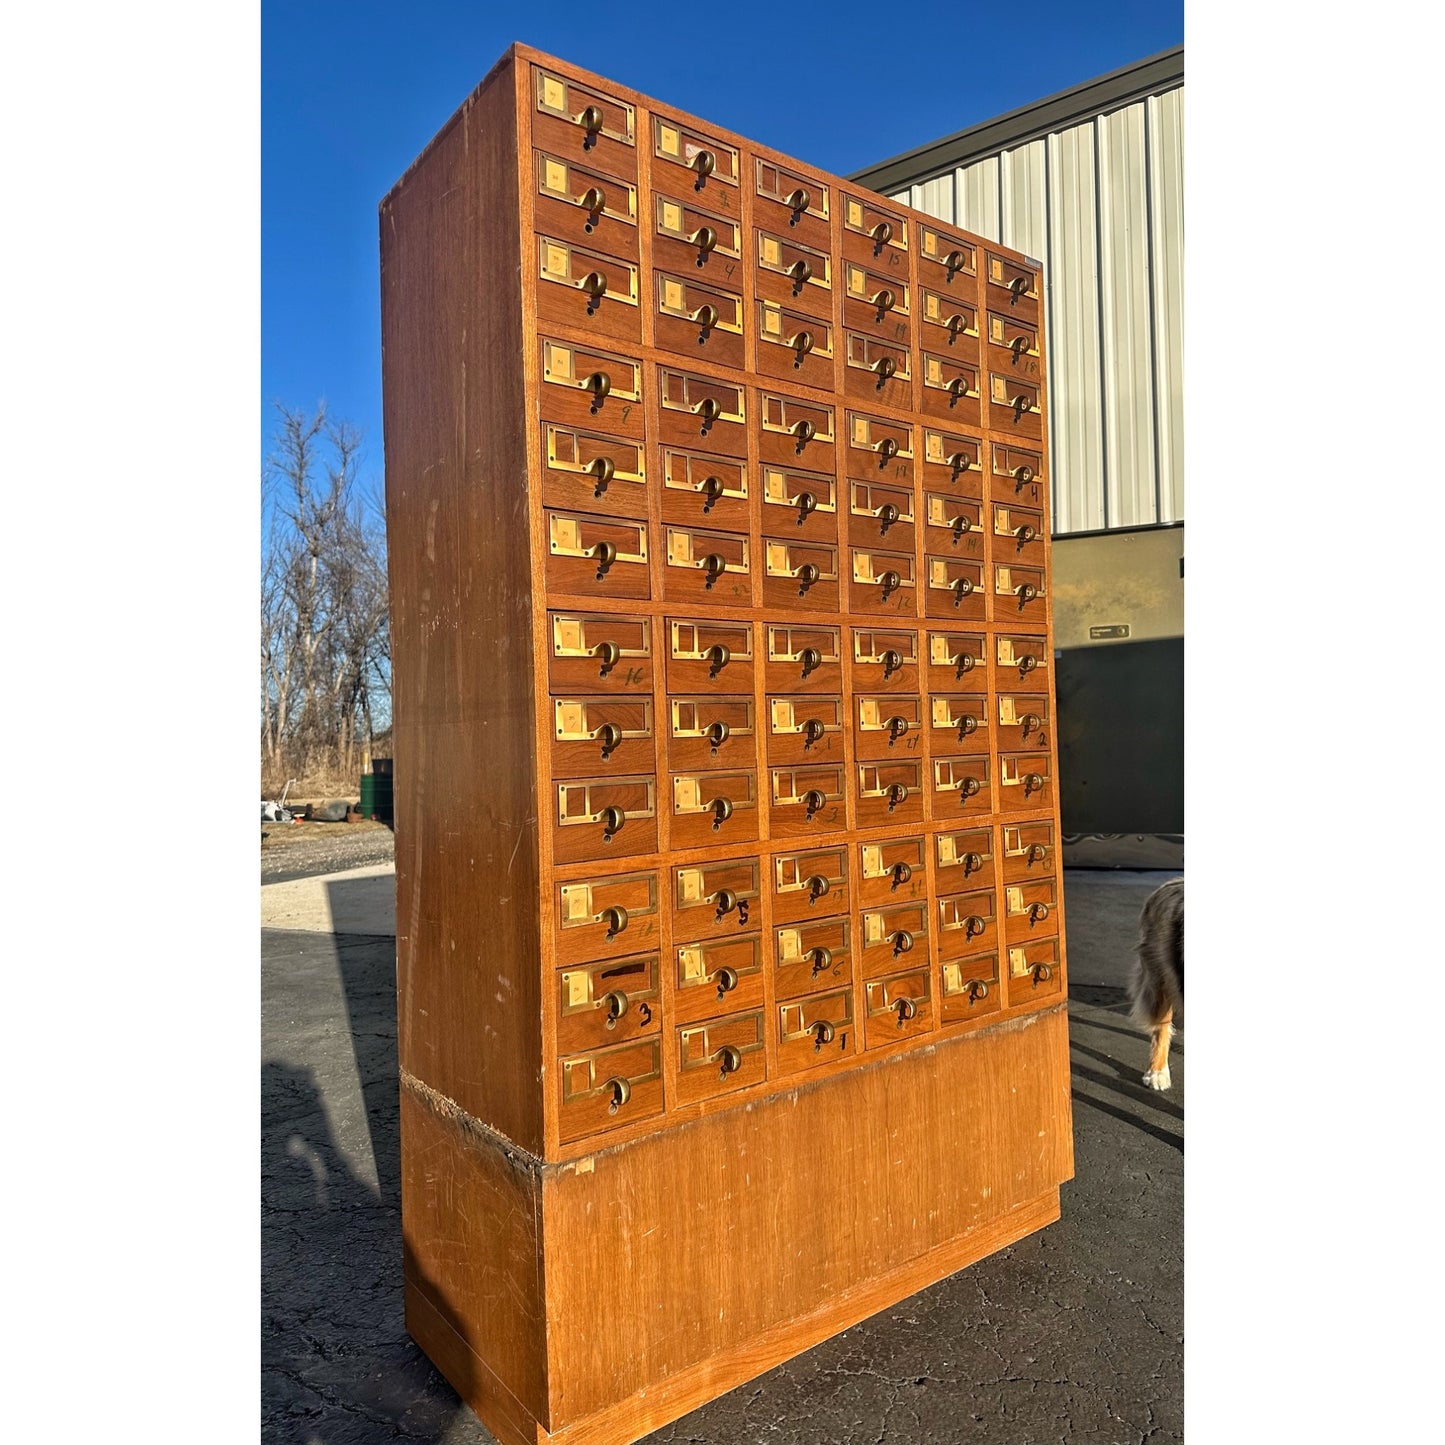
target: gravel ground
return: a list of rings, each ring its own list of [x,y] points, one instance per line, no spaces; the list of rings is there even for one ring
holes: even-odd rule
[[[261,848],[261,882],[265,884],[391,862],[394,856],[394,835],[389,827],[378,823],[363,822],[354,824],[297,823],[289,825],[263,824]]]

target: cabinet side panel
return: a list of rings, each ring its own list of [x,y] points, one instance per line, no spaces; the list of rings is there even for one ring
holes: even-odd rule
[[[400,1067],[491,1128],[536,1153],[542,1148],[538,879],[531,608],[532,598],[527,496],[513,64],[508,62],[466,103],[381,207],[383,372],[394,679],[399,1047]]]

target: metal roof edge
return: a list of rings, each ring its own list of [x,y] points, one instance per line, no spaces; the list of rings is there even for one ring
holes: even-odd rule
[[[1184,46],[1180,45],[925,145],[853,173],[847,178],[880,193],[888,194],[910,184],[933,177],[1147,97],[1181,86],[1184,78]]]

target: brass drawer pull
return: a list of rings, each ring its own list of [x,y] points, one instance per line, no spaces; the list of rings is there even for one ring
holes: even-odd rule
[[[876,307],[877,317],[880,321],[886,313],[893,308],[896,302],[896,297],[893,291],[885,287],[879,290],[871,299],[872,304]]]
[[[1028,917],[1031,924],[1043,922],[1048,918],[1050,911],[1048,904],[1041,901],[1037,901],[1029,906]]]
[[[809,889],[809,900],[810,906],[814,904],[821,898],[828,894],[831,886],[830,881],[822,875],[813,875],[807,881]]]
[[[1035,987],[1041,982],[1048,982],[1052,977],[1052,969],[1048,963],[1041,962],[1033,966],[1032,973],[1033,983]]]
[[[732,816],[734,809],[732,801],[726,797],[718,797],[711,803],[711,810],[714,815],[713,831],[719,830],[723,824]]]
[[[953,273],[965,265],[967,258],[966,254],[960,249],[954,249],[945,258],[944,263],[951,279]]]
[[[874,363],[872,368],[878,376],[878,387],[880,388],[896,374],[897,367],[895,362],[890,356],[884,356]]]
[[[891,887],[895,888],[909,881],[912,876],[912,866],[903,860],[895,865],[891,871],[893,881]]]
[[[1024,605],[1036,599],[1039,594],[1037,585],[1025,582],[1018,585],[1015,589],[1015,593],[1020,599],[1020,606]]]
[[[960,678],[975,667],[976,661],[972,654],[961,651],[952,658],[956,670],[955,675]]]
[[[602,188],[593,186],[589,188],[582,196],[579,203],[589,214],[591,218],[588,224],[589,229],[596,223],[596,219],[606,206],[606,194]]]
[[[815,340],[813,334],[806,329],[796,334],[789,343],[795,353],[795,367],[800,366],[804,358],[814,350]]]
[[[719,1062],[719,1078],[726,1078],[728,1074],[735,1072],[741,1068],[742,1056],[737,1047],[729,1044],[721,1047],[713,1057]]]
[[[1010,344],[1010,348],[1015,364],[1018,360],[1028,346],[1029,338],[1024,335],[1019,335]]]
[[[959,606],[974,590],[974,583],[968,577],[961,577],[954,582],[953,590],[955,597],[955,606]]]
[[[1026,654],[1019,661],[1019,667],[1021,674],[1027,675],[1037,668],[1039,664],[1038,658],[1031,654]]]
[[[964,855],[963,862],[964,876],[968,877],[974,872],[982,870],[983,864],[983,857],[973,851]]]
[[[698,174],[698,188],[700,189],[707,176],[713,173],[716,163],[716,156],[712,151],[704,149],[699,152],[690,165]]]
[[[875,251],[885,245],[892,239],[893,229],[888,221],[882,220],[868,233],[875,242]]]
[[[1032,772],[1025,775],[1023,779],[1025,798],[1033,792],[1042,790],[1046,781],[1040,774]]]
[[[719,401],[712,397],[704,397],[692,410],[703,418],[704,426],[710,426],[720,413],[721,409]]]
[[[630,916],[627,909],[619,904],[604,909],[601,917],[608,925],[606,937],[610,939],[617,936],[626,929],[630,920]]]
[[[890,746],[906,734],[910,726],[906,718],[895,715],[887,720],[886,727],[889,737]]]
[[[831,950],[825,946],[817,946],[812,951],[812,965],[811,972],[814,977],[831,966],[833,956]]]
[[[789,268],[787,274],[794,280],[794,295],[799,294],[802,287],[812,276],[812,267],[806,259],[800,259]]]
[[[815,1052],[819,1052],[823,1046],[832,1042],[835,1036],[834,1024],[827,1020],[819,1020],[811,1029],[815,1042]]]
[[[709,676],[715,678],[729,662],[731,658],[731,652],[726,644],[718,643],[707,650],[706,657],[710,661]]]
[[[613,990],[605,995],[602,1002],[606,1009],[606,1026],[612,1028],[626,1014],[629,1004],[628,994],[620,990]]]
[[[603,129],[604,117],[600,108],[595,105],[588,105],[577,119],[577,123],[583,127],[589,137],[594,137]]]
[[[698,265],[702,265],[707,255],[716,247],[718,238],[716,229],[704,224],[690,239],[692,244],[697,246],[699,254]]]
[[[885,680],[893,672],[901,668],[904,660],[900,652],[894,649],[888,649],[882,655],[881,659],[884,665],[884,676]]]
[[[594,411],[611,390],[610,374],[600,370],[587,377],[583,387],[592,392],[594,397]]]
[[[623,739],[623,732],[616,724],[606,723],[599,728],[596,734],[602,745],[602,755],[605,760],[620,744]]]
[[[630,1100],[632,1092],[630,1081],[623,1077],[615,1077],[608,1080],[603,1089],[610,1089],[612,1095],[608,1108],[609,1114],[614,1114]]]
[[[802,731],[805,741],[805,749],[823,738],[826,730],[824,722],[818,718],[810,718],[805,721]]]
[[[802,650],[799,656],[802,666],[802,677],[807,677],[810,672],[821,666],[822,660],[821,653],[815,648],[807,647]]]
[[[1026,464],[1018,467],[1013,473],[1016,483],[1016,490],[1031,483],[1035,477],[1034,469]]]
[[[601,540],[585,553],[598,561],[597,577],[601,579],[614,563],[618,554],[618,549],[615,543],[607,540]]]
[[[1039,715],[1032,713],[1027,713],[1021,720],[1021,736],[1027,738],[1032,731],[1041,729],[1042,721]]]
[[[959,791],[964,798],[976,796],[980,791],[981,785],[978,778],[971,776],[967,776],[959,783]]]
[[[704,736],[710,744],[715,752],[730,737],[730,726],[726,721],[717,720],[707,726],[704,732]]]
[[[792,433],[798,440],[798,449],[801,450],[816,434],[816,426],[812,421],[805,418],[799,421],[790,429]]]
[[[716,916],[720,919],[730,912],[737,908],[739,900],[737,894],[732,890],[724,888],[719,890],[713,895],[716,903]]]
[[[902,1027],[905,1023],[912,1020],[916,1014],[916,1005],[911,998],[905,997],[897,1000],[895,1006],[898,1017],[898,1026]]]
[[[1015,536],[1021,549],[1037,538],[1039,534],[1036,528],[1029,524],[1023,524],[1015,530]]]
[[[900,512],[896,505],[889,503],[881,507],[877,512],[880,522],[880,533],[885,534],[890,526],[896,523],[900,517]]]
[[[719,576],[723,575],[726,569],[726,559],[718,553],[709,553],[703,559],[703,567],[705,574],[705,588],[711,588]]]
[[[894,438],[886,437],[879,442],[877,449],[880,456],[880,466],[885,465],[899,450],[898,442]]]
[[[588,465],[587,470],[594,475],[597,479],[594,495],[599,497],[604,493],[615,473],[615,464],[609,457],[599,456]]]
[[[960,741],[976,732],[979,726],[977,717],[971,714],[964,714],[957,719],[957,736]]]
[[[729,966],[725,965],[718,969],[715,975],[718,999],[722,1000],[726,994],[737,987],[739,980],[739,976],[736,970]]]
[[[1020,276],[1014,279],[1010,284],[1009,289],[1015,301],[1024,294],[1028,288],[1028,281],[1026,277]]]
[[[804,490],[798,494],[797,501],[799,512],[799,525],[817,508],[818,503],[815,494],[810,491]]]
[[[968,385],[967,378],[963,376],[957,376],[949,383],[948,390],[951,398],[950,405],[956,404],[959,399],[968,394]]]
[[[952,519],[951,525],[955,542],[970,530],[971,522],[966,515],[961,514]]]
[[[955,313],[947,319],[945,324],[950,336],[950,346],[956,340],[959,333],[965,330],[967,325],[967,318],[961,313]]]
[[[701,332],[706,333],[718,324],[720,314],[716,306],[706,303],[693,313],[691,319],[698,323]]]
[[[808,820],[826,804],[826,797],[820,790],[810,789],[803,796],[801,801],[805,804],[806,816]]]
[[[913,934],[905,929],[899,929],[890,935],[890,940],[893,945],[893,952],[895,956],[911,951],[915,942]]]
[[[581,287],[592,299],[594,306],[608,290],[607,278],[604,272],[595,270],[588,273],[581,282]]]
[[[706,498],[703,508],[704,513],[709,512],[725,491],[725,485],[720,478],[715,475],[710,475],[703,480],[699,489]]]
[[[983,980],[971,980],[968,986],[967,994],[970,1005],[988,998],[989,988],[987,982]]]
[[[785,203],[794,213],[793,219],[809,208],[811,201],[810,191],[803,187],[798,187],[786,198]]]
[[[612,669],[620,659],[621,653],[619,645],[610,641],[605,641],[598,644],[592,651],[592,655],[598,658],[601,662],[601,675],[604,675]]]
[[[890,569],[884,572],[878,580],[882,588],[882,595],[884,599],[901,586],[902,579],[897,571]]]
[[[1035,843],[1028,846],[1025,855],[1026,865],[1044,861],[1047,856],[1048,850],[1045,845]]]
[[[908,790],[906,786],[900,783],[896,783],[889,786],[887,791],[888,807],[889,812],[893,811],[895,807],[907,800]]]
[[[796,570],[795,575],[800,583],[800,595],[805,592],[818,581],[821,574],[819,568],[813,563],[804,563]]]
[[[955,480],[963,472],[968,470],[971,464],[971,459],[965,451],[957,451],[950,456],[948,460]]]
[[[626,820],[625,810],[615,806],[609,806],[602,810],[601,819],[603,823],[605,840],[609,840],[624,827]]]
[[[1032,400],[1025,394],[1019,394],[1013,398],[1011,404],[1013,408],[1015,421],[1033,409]]]
[[[978,915],[968,915],[964,921],[964,929],[965,937],[970,939],[979,936],[986,931],[987,924],[984,918]]]

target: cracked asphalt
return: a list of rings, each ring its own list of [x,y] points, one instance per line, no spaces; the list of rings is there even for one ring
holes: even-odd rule
[[[913,1445],[1158,1445],[1183,1438],[1183,1037],[1170,1053],[1174,1088],[1160,1095],[1141,1086],[1146,1041],[1128,1020],[1122,985],[1141,902],[1165,874],[1070,873],[1065,878],[1072,983],[1070,1006],[1076,1177],[1062,1188],[1062,1220],[883,1312],[647,1437],[647,1445],[884,1445],[888,1440]],[[263,929],[262,1214],[262,1440],[299,1445],[361,1445],[389,1441],[490,1445],[493,1439],[405,1334],[402,1313],[393,938]]]

